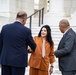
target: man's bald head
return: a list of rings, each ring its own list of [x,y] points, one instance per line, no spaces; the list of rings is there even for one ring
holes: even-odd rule
[[[17,13],[16,20],[20,21],[24,26],[26,24],[27,16],[26,12],[22,11],[20,11]]]
[[[26,12],[22,11],[19,11],[17,14],[16,18],[23,18],[27,19],[27,15]]]
[[[62,25],[63,23],[64,27],[66,27],[70,26],[69,21],[66,19],[62,19],[59,24],[60,25]]]
[[[62,19],[59,23],[59,27],[61,32],[63,33],[68,29],[70,28],[70,25],[68,20],[66,19]]]

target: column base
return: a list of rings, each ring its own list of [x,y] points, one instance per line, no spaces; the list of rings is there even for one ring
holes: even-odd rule
[[[65,14],[61,12],[62,13],[53,13],[51,12],[50,14],[50,12],[46,14],[44,18],[44,24],[54,25],[55,27],[55,25],[58,26],[61,19],[65,18]]]

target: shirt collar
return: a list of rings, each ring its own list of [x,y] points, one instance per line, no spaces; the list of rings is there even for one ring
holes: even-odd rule
[[[22,22],[18,20],[16,20],[16,22],[20,22],[22,25]]]
[[[64,33],[63,35],[67,33],[67,31],[71,28],[68,28]]]

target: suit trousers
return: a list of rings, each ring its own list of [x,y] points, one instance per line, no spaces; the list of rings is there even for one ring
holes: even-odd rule
[[[15,67],[4,65],[0,65],[2,66],[1,69],[1,75],[24,75],[25,73],[25,67]]]
[[[62,71],[62,75],[76,75],[76,71]]]
[[[30,67],[30,70],[29,75],[48,75],[48,71],[46,71],[34,68]]]

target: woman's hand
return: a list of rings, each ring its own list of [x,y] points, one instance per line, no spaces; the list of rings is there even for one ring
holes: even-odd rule
[[[53,66],[50,66],[50,70],[49,71],[51,75],[53,72]]]

